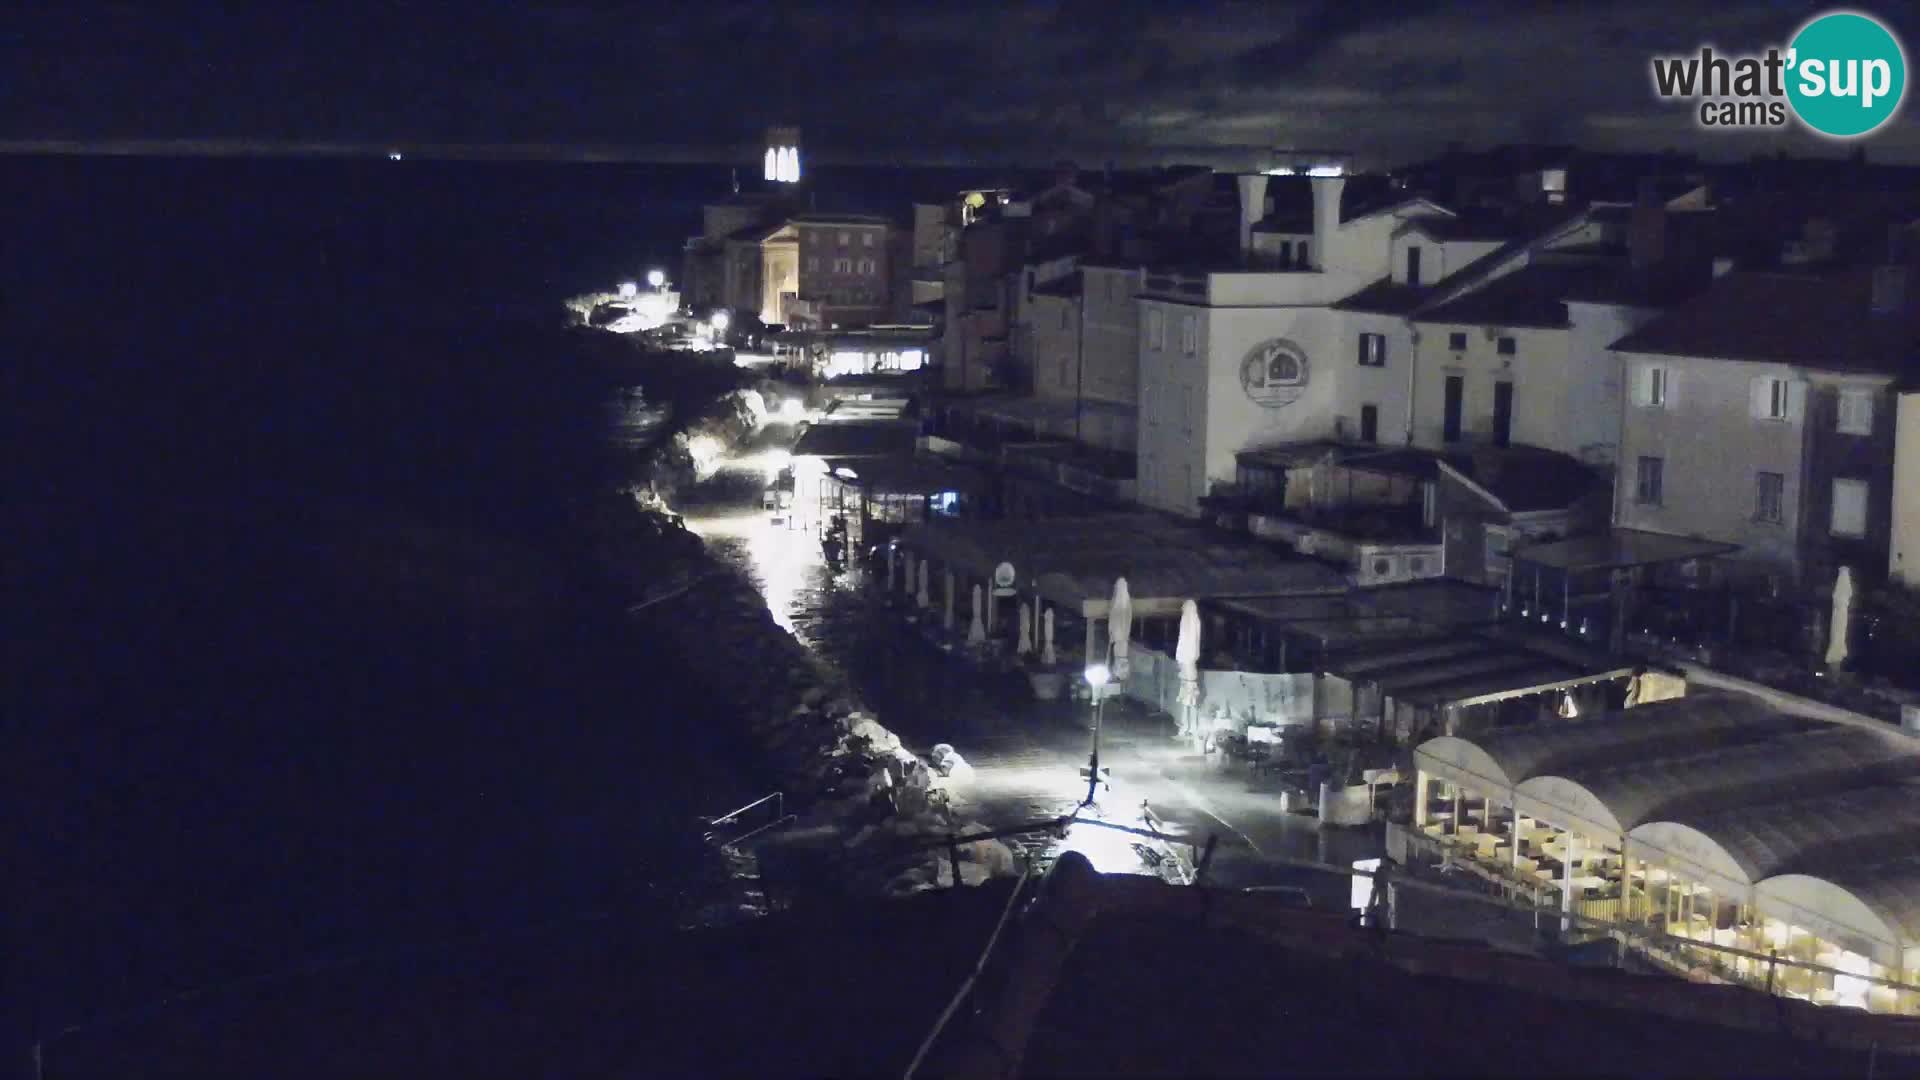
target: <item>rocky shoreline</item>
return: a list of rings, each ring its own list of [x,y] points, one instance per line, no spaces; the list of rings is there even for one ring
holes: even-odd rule
[[[836,894],[860,897],[903,896],[952,885],[956,853],[942,839],[985,830],[951,814],[942,777],[878,722],[844,678],[777,624],[757,588],[708,552],[697,536],[624,495],[598,506],[589,527],[604,571],[628,589],[632,617],[693,683],[712,693],[716,717],[740,720],[734,736],[748,770],[784,796],[785,809],[795,820],[763,834],[750,852],[729,853],[729,870],[747,886],[734,906],[764,908]],[[1014,848],[996,839],[957,844],[959,879],[968,886],[1019,872]]]

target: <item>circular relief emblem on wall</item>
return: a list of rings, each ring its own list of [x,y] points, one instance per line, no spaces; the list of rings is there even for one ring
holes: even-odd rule
[[[1250,399],[1263,407],[1278,408],[1291,404],[1303,394],[1307,384],[1309,363],[1306,354],[1299,346],[1289,340],[1277,339],[1258,345],[1248,353],[1241,365],[1241,381],[1245,392]]]

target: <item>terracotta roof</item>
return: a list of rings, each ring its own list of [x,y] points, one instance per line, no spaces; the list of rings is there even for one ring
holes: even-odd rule
[[[1417,287],[1393,282],[1390,276],[1379,280],[1332,306],[1337,310],[1396,315],[1406,315],[1416,310],[1436,293],[1435,287]]]
[[[1525,223],[1505,217],[1474,214],[1461,216],[1423,215],[1410,219],[1404,227],[1417,230],[1434,239],[1444,241],[1483,241],[1508,242],[1526,233]]]
[[[1620,351],[1795,364],[1835,371],[1913,376],[1920,364],[1920,303],[1913,302],[1920,275],[1909,270],[1908,303],[1898,311],[1879,315],[1871,310],[1872,266],[1827,273],[1733,272],[1721,276],[1702,294],[1611,345]]]

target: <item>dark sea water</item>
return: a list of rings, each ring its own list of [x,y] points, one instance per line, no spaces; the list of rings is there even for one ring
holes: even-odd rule
[[[387,162],[13,158],[0,164],[0,406],[6,410],[7,696],[0,804],[5,840],[5,1051],[70,1028],[184,991],[350,955],[597,914],[665,922],[698,813],[718,813],[752,791],[700,690],[656,664],[591,577],[562,513],[569,501],[612,483],[609,395],[630,404],[634,391],[585,378],[554,335],[563,297],[676,263],[704,200],[727,190],[725,167]],[[944,176],[846,171],[821,203],[892,209]]]

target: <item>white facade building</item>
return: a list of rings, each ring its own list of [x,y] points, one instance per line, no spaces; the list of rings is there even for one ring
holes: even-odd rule
[[[1359,367],[1347,317],[1331,305],[1388,275],[1394,235],[1410,218],[1448,214],[1431,203],[1415,199],[1344,219],[1341,210],[1344,177],[1313,179],[1313,216],[1305,264],[1273,269],[1164,269],[1145,272],[1141,296],[1138,499],[1157,509],[1193,516],[1211,483],[1235,480],[1237,452],[1263,446],[1329,437],[1359,423],[1363,407],[1405,387],[1406,372]],[[1278,233],[1255,233],[1245,221],[1241,232],[1246,253],[1279,267]],[[1264,212],[1266,177],[1241,177],[1243,214]]]
[[[1897,398],[1890,568],[1890,574],[1910,586],[1920,588],[1920,386],[1903,390]]]

